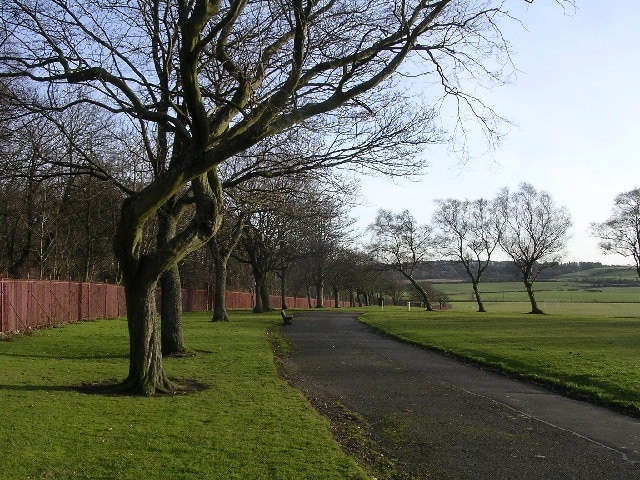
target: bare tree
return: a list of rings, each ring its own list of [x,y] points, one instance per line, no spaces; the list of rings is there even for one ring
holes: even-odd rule
[[[531,303],[531,313],[536,314],[544,313],[537,305],[533,289],[533,284],[541,271],[556,265],[562,258],[568,237],[568,231],[572,224],[570,215],[566,207],[557,207],[548,193],[536,190],[531,184],[522,183],[518,191],[510,192],[506,187],[497,195],[498,213],[501,217],[502,230],[499,237],[500,246],[512,259],[519,271]]]
[[[349,194],[345,192],[332,192],[325,190],[321,184],[317,184],[307,192],[305,216],[299,221],[300,229],[299,248],[303,251],[301,255],[306,261],[315,292],[316,308],[324,308],[325,284],[332,265],[336,262],[342,247],[347,244],[349,228],[354,221],[347,216],[346,207],[349,203]]]
[[[435,139],[432,108],[411,108],[415,103],[390,81],[407,59],[421,61],[418,72],[434,76],[447,94],[469,108],[492,135],[492,112],[460,88],[457,75],[463,71],[466,78],[497,78],[504,65],[505,42],[498,29],[503,2],[469,0],[344,2],[295,0],[291,3],[235,2],[223,3],[205,0],[87,2],[78,0],[6,0],[2,5],[3,38],[0,44],[0,78],[21,77],[41,87],[43,95],[27,106],[36,113],[63,112],[80,102],[97,106],[112,117],[111,125],[133,125],[147,148],[170,151],[168,167],[160,174],[136,180],[136,189],[120,181],[126,192],[113,245],[125,282],[130,341],[129,374],[120,389],[145,394],[175,389],[163,367],[153,291],[160,277],[214,236],[221,222],[224,184],[217,171],[223,163],[243,155],[257,144],[295,132],[310,136],[305,154],[292,161],[273,155],[248,161],[232,182],[238,183],[254,177],[287,175],[329,166],[345,165],[395,174],[414,172],[423,162],[413,154],[422,145]],[[147,247],[148,223],[172,202],[192,204],[188,218],[158,246]],[[74,167],[101,178],[111,175],[109,170],[87,159]]]
[[[387,210],[382,209],[378,212],[375,222],[368,227],[372,233],[372,240],[369,246],[369,251],[374,258],[387,268],[399,272],[408,280],[420,296],[428,311],[432,310],[428,293],[414,276],[417,267],[428,260],[433,251],[435,244],[432,228],[428,225],[418,225],[410,212],[406,210],[399,214],[395,214]]]
[[[403,276],[395,271],[390,273],[386,272],[383,278],[380,279],[380,294],[383,299],[386,296],[390,297],[393,305],[401,305],[403,301],[406,301],[407,295],[407,283]]]
[[[437,209],[433,216],[433,223],[438,224],[443,232],[438,243],[443,247],[443,253],[460,261],[471,281],[479,312],[486,312],[478,287],[482,275],[490,263],[491,257],[498,245],[500,227],[497,223],[500,217],[495,214],[495,205],[484,199],[462,201],[454,199],[436,200]]]
[[[601,239],[599,246],[604,253],[612,253],[633,258],[637,274],[640,278],[640,187],[629,191],[618,194],[615,198],[611,214],[608,219],[600,223],[592,223],[592,229],[593,235]]]

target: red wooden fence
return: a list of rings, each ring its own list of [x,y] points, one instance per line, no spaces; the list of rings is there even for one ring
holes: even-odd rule
[[[72,282],[29,280],[0,280],[0,333],[20,331],[26,331],[33,328],[43,327],[92,319],[113,318],[126,315],[124,287],[116,285]],[[212,292],[208,290],[182,290],[183,312],[212,310]],[[252,308],[254,304],[254,294],[242,292],[227,292],[225,301],[227,309],[243,309]],[[288,307],[296,309],[309,307],[307,299],[299,297],[286,297]],[[281,300],[279,296],[270,296],[272,306],[279,306]],[[327,306],[334,303],[327,300]],[[343,302],[341,306],[349,306]]]

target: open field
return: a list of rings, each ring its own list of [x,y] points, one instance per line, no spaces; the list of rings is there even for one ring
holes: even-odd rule
[[[453,354],[459,357],[492,366],[520,377],[554,386],[560,390],[588,397],[596,401],[623,409],[640,413],[640,307],[636,304],[563,304],[547,305],[547,315],[526,315],[528,303],[494,303],[486,305],[490,313],[474,313],[474,303],[455,303],[453,311],[431,312],[413,308],[410,312],[398,307],[370,310],[364,315],[363,320],[376,328],[401,339]]]
[[[33,335],[0,342],[0,393],[2,400],[0,469],[3,479],[70,479],[79,478],[120,479],[288,479],[367,478],[359,466],[341,451],[329,432],[328,423],[311,408],[301,394],[278,378],[271,347],[265,333],[280,323],[278,313],[263,315],[234,312],[230,323],[210,323],[208,314],[185,314],[185,337],[196,356],[167,359],[165,367],[171,377],[197,380],[209,388],[187,396],[143,398],[80,393],[71,387],[86,382],[123,379],[127,374],[127,323],[121,319],[85,323],[38,331]]]
[[[556,279],[561,280],[581,280],[585,281],[604,280],[617,280],[622,279],[627,280],[638,281],[638,275],[634,266],[601,266],[576,272],[559,275]]]
[[[536,298],[539,302],[575,302],[610,303],[631,302],[640,303],[640,286],[594,286],[580,282],[566,280],[568,281],[540,281],[534,283],[534,291]],[[528,298],[522,282],[498,282],[484,283],[480,282],[479,287],[483,301],[490,302],[527,302]],[[452,302],[474,300],[471,283],[442,283],[434,285],[437,289],[447,293]]]

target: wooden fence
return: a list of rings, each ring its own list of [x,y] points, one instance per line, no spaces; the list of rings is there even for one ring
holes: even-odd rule
[[[114,318],[126,315],[124,287],[118,285],[55,281],[27,280],[0,280],[0,333],[25,331],[36,328],[93,319]],[[184,289],[182,293],[183,311],[207,311],[212,309],[212,290],[188,290]],[[227,309],[243,309],[252,308],[254,304],[254,294],[244,292],[227,292],[225,301]],[[286,297],[288,308],[300,309],[309,307],[308,299],[299,297]],[[270,296],[272,306],[279,306],[281,301],[280,296]],[[334,303],[327,300],[327,305]],[[311,306],[316,306],[313,300]],[[343,302],[342,306],[349,305]]]

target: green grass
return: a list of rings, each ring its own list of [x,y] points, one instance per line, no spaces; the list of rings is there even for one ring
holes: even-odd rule
[[[453,311],[431,312],[415,309],[410,312],[399,309],[371,310],[364,315],[363,320],[372,326],[404,340],[454,354],[460,357],[492,366],[521,377],[552,385],[562,390],[587,396],[601,403],[640,413],[640,308],[635,304],[601,305],[583,304],[557,305],[547,309],[548,315],[526,315],[527,304],[496,303],[487,305],[490,313],[479,314],[473,311],[474,304],[454,304]]]
[[[565,280],[567,281],[541,281],[535,282],[533,287],[536,298],[539,302],[616,303],[625,302],[640,303],[640,286],[594,286],[575,281]],[[522,282],[481,282],[479,288],[483,301],[490,302],[526,302],[528,298]],[[452,302],[474,300],[471,283],[444,283],[434,285],[437,289],[447,293]]]
[[[639,277],[634,266],[602,266],[586,270],[582,270],[578,272],[562,274],[555,278],[560,279],[565,279],[591,281],[596,280],[608,280],[612,281],[619,280],[628,280],[637,281]]]
[[[0,396],[2,400],[0,435],[3,439],[0,466],[3,479],[218,479],[290,479],[367,478],[362,470],[351,457],[344,454],[331,436],[327,421],[313,410],[300,393],[279,379],[266,333],[280,323],[277,314],[260,315],[234,312],[230,323],[210,323],[208,314],[186,314],[184,321],[186,342],[197,354],[191,357],[165,359],[165,367],[171,377],[196,380],[207,385],[207,389],[190,395],[146,398],[81,393],[71,387],[86,382],[124,379],[128,366],[126,321],[119,319],[70,325],[0,342]]]

